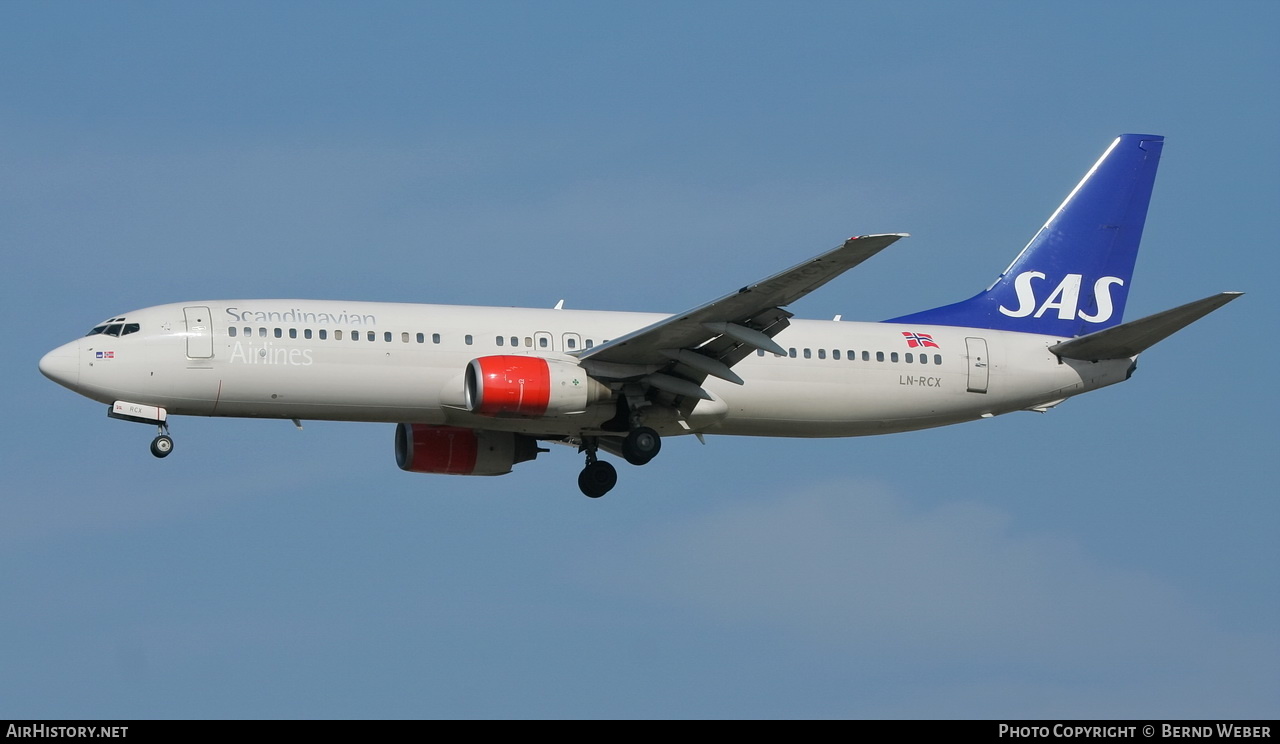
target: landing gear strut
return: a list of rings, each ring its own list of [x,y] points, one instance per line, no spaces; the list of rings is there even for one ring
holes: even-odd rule
[[[162,458],[166,457],[172,452],[174,445],[173,439],[169,436],[167,424],[162,424],[158,427],[159,433],[151,443],[150,450],[153,455],[158,458]]]
[[[579,487],[583,494],[590,498],[600,498],[613,488],[617,481],[617,472],[613,465],[607,461],[599,460],[596,454],[597,446],[593,437],[584,442],[582,449],[586,452],[586,464],[578,478]]]

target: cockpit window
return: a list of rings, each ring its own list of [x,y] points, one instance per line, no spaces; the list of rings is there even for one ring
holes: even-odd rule
[[[91,336],[103,334],[117,337],[139,332],[140,328],[140,323],[124,323],[114,322],[123,319],[114,319],[107,323],[93,327],[85,336]]]

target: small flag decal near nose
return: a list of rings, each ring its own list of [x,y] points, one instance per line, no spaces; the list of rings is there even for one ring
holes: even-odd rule
[[[906,340],[909,348],[925,347],[940,348],[938,344],[933,339],[931,335],[927,334],[908,332],[901,332]]]
[[[95,353],[96,358],[101,359],[114,359],[114,351],[99,351]]]

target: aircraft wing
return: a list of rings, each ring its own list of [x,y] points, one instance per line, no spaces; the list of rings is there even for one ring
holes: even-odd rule
[[[907,234],[854,236],[832,250],[713,301],[677,314],[578,354],[584,368],[594,377],[613,379],[640,379],[672,393],[708,397],[696,384],[709,374],[741,384],[741,379],[728,368],[758,348],[777,353],[784,352],[771,338],[788,326],[792,314],[782,309],[894,243]],[[692,388],[671,381],[665,371],[673,371]]]

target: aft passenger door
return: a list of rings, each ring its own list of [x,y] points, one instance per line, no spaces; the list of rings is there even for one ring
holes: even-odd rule
[[[989,361],[987,343],[985,339],[981,338],[967,337],[966,346],[968,358],[968,392],[983,393],[988,392],[989,372]]]

